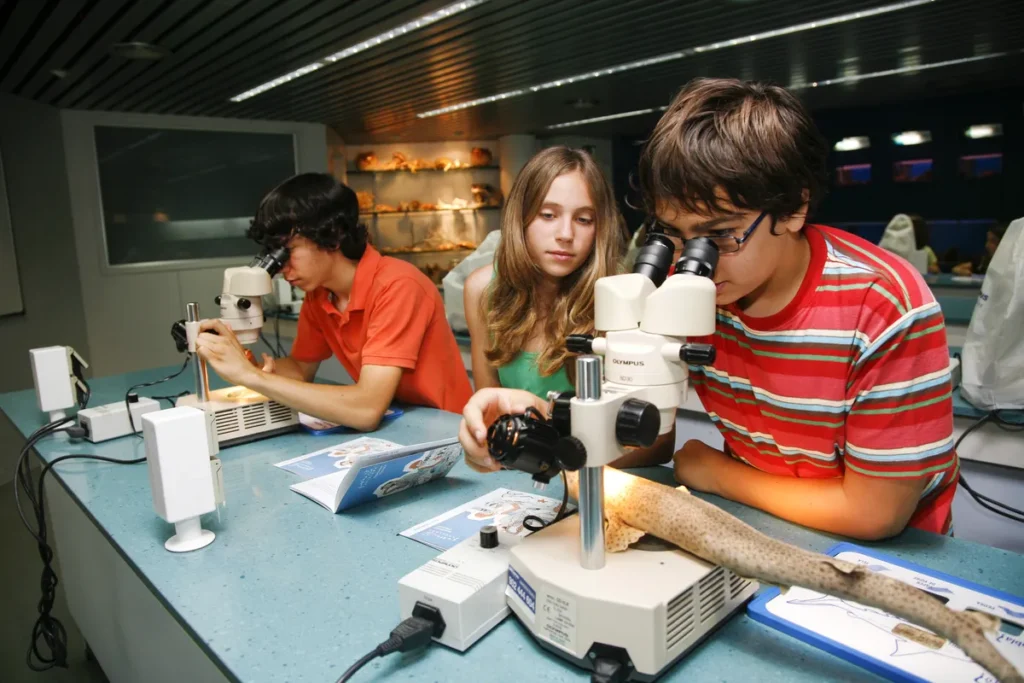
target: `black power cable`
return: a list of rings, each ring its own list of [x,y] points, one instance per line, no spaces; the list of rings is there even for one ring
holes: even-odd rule
[[[44,671],[55,667],[67,668],[67,635],[65,627],[52,613],[59,581],[52,565],[54,553],[48,541],[44,492],[45,477],[57,463],[75,459],[88,460],[117,464],[137,464],[146,462],[146,457],[126,460],[89,454],[71,454],[58,457],[48,463],[40,473],[33,505],[36,524],[35,531],[28,523],[18,500],[19,515],[36,541],[43,566],[40,583],[42,592],[38,605],[38,617],[33,627],[30,645],[26,658],[27,666],[34,671]],[[45,647],[50,653],[44,653]]]
[[[59,431],[75,432],[75,417],[66,417],[49,423],[38,429],[29,436],[19,454],[16,466],[14,491],[16,507],[22,522],[35,541],[43,564],[40,583],[41,593],[37,608],[38,616],[34,625],[26,657],[26,664],[31,670],[40,672],[55,668],[67,668],[67,632],[61,621],[52,615],[58,583],[58,578],[52,566],[54,551],[48,542],[44,484],[46,476],[57,463],[73,459],[86,459],[119,464],[133,464],[145,462],[145,458],[122,460],[89,454],[73,454],[60,456],[46,464],[41,472],[37,483],[33,481],[29,457],[35,445],[42,439]],[[29,520],[22,505],[21,492],[25,494],[32,508],[35,526]],[[91,395],[91,388],[83,381],[85,388],[80,398],[79,409],[85,408]]]
[[[346,683],[364,666],[375,659],[396,652],[405,652],[422,648],[430,644],[431,640],[442,636],[446,626],[439,610],[435,607],[417,602],[413,610],[412,616],[404,620],[390,633],[390,637],[381,643],[350,666],[336,683]]]
[[[1024,511],[1018,509],[978,492],[973,489],[961,473],[959,483],[977,503],[985,509],[998,515],[1017,522],[1024,523]],[[1006,420],[998,413],[1002,411],[993,410],[982,417],[969,427],[959,436],[954,445],[954,450],[958,452],[960,445],[969,434],[983,426],[987,422],[992,422],[1004,430],[1013,432],[1024,431],[1024,424],[1017,424]]]
[[[538,516],[534,515],[529,515],[524,518],[522,523],[525,528],[532,532],[538,531],[563,519],[566,515],[568,504],[568,486],[566,472],[562,469],[561,474],[563,485],[563,493],[560,505],[555,517],[551,522],[547,522]]]
[[[125,396],[125,404],[132,433],[136,434],[140,439],[143,436],[136,430],[133,417],[131,411],[131,396],[139,389],[150,387],[174,379],[182,374],[188,365],[192,356],[190,353],[186,353],[185,360],[180,369],[174,373],[164,378],[135,385],[129,388]],[[171,400],[172,397],[164,396],[154,398],[158,399]],[[188,393],[187,391],[179,394],[176,398]]]

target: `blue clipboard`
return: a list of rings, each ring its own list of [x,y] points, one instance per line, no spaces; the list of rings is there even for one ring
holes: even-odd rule
[[[781,590],[775,586],[764,591],[748,604],[747,611],[751,618],[887,679],[901,683],[929,683],[927,679],[922,678],[890,664],[868,653],[808,629],[802,625],[769,611],[768,603],[781,595]],[[1002,608],[1006,613],[1003,623],[1019,627],[1024,624],[1024,598],[972,582],[850,543],[841,542],[829,548],[825,554],[834,557],[845,552],[854,552],[917,573],[924,579],[933,579],[976,592],[992,598],[1018,606],[1020,611],[1013,611]],[[932,593],[941,599],[949,600],[938,593],[953,593],[947,589],[938,589]],[[1009,637],[1024,642],[1024,636],[1018,631]],[[980,681],[995,680],[987,671],[983,678],[975,679]]]
[[[315,436],[319,436],[340,433],[353,432],[358,430],[351,429],[343,425],[336,425],[324,428],[314,428],[300,420],[300,426],[309,433]],[[399,417],[404,414],[404,410],[400,407],[396,406],[391,406],[386,411],[382,418],[382,422],[386,422]]]

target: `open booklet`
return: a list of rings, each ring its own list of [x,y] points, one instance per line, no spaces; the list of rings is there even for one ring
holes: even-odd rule
[[[461,457],[461,448],[456,437],[438,441],[407,446],[375,437],[362,437],[279,463],[275,466],[303,476],[306,480],[293,485],[289,488],[334,512],[339,512],[445,476]]]
[[[523,522],[527,516],[536,516],[548,524],[554,519],[560,506],[561,501],[527,492],[499,488],[464,504],[407,529],[399,534],[439,550],[447,550],[479,532],[484,525],[495,525],[502,533],[524,537],[531,532]],[[568,503],[566,513],[574,510],[575,506]]]

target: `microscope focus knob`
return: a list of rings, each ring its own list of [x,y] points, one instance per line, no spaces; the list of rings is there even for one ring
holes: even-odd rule
[[[551,403],[551,412],[550,419],[551,423],[558,431],[563,436],[571,434],[571,400],[574,396],[574,392],[549,392],[549,399]]]
[[[689,364],[698,365],[708,365],[714,362],[716,355],[716,350],[714,346],[710,344],[684,344],[680,350],[680,359]]]
[[[577,354],[588,354],[592,353],[592,348],[593,336],[582,334],[571,334],[566,339],[566,348],[571,352]]]
[[[246,298],[239,298],[236,304],[240,309],[244,310],[248,310],[251,306],[251,301]]]
[[[586,449],[583,443],[577,438],[573,436],[566,436],[559,439],[557,446],[557,458],[560,465],[565,471],[577,471],[585,465],[586,461]]]
[[[616,439],[623,446],[647,447],[653,445],[658,436],[660,425],[660,414],[658,410],[653,404],[637,399],[627,399],[621,406],[616,418]]]

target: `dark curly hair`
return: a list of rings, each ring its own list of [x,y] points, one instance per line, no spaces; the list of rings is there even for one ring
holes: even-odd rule
[[[680,91],[654,129],[639,161],[639,181],[645,210],[653,216],[661,202],[674,201],[688,211],[700,214],[725,211],[717,191],[720,187],[736,208],[768,212],[774,220],[793,216],[806,202],[812,212],[825,192],[827,146],[804,105],[790,91],[774,85],[730,79],[700,78],[692,80]]]
[[[246,235],[267,249],[272,249],[285,245],[292,236],[299,235],[312,241],[322,249],[332,251],[340,250],[345,257],[357,261],[363,256],[367,242],[367,229],[359,221],[358,201],[354,191],[327,174],[317,173],[304,173],[293,176],[276,187],[264,197]]]

